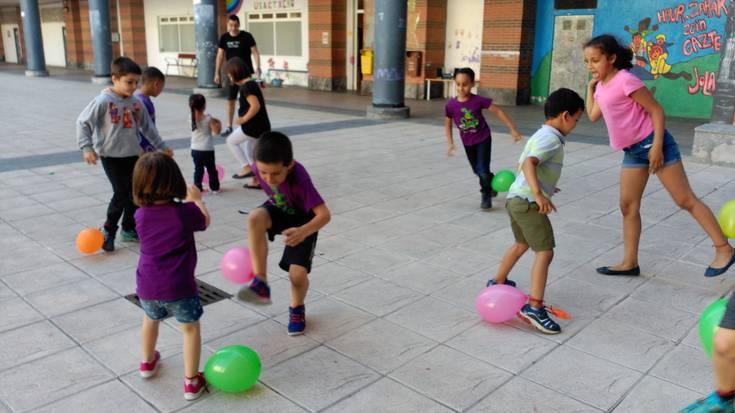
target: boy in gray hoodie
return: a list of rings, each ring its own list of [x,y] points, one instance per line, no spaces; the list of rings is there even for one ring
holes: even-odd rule
[[[121,240],[130,242],[139,240],[135,228],[134,212],[137,208],[132,200],[132,179],[134,166],[141,151],[139,131],[148,138],[154,147],[172,156],[173,152],[169,149],[161,138],[147,111],[134,94],[142,70],[132,59],[120,57],[112,61],[111,72],[113,87],[105,90],[86,107],[77,119],[77,141],[86,162],[91,165],[95,165],[99,159],[112,186],[113,195],[108,207],[104,231],[105,238],[103,248],[107,252],[114,251],[114,241],[118,227],[118,222],[122,216]]]

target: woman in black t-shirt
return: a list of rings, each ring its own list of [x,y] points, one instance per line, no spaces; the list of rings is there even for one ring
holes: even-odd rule
[[[227,144],[235,157],[241,164],[241,169],[237,175],[242,176],[252,176],[252,165],[254,161],[252,156],[255,140],[263,133],[271,130],[270,124],[263,95],[257,83],[251,79],[253,72],[241,59],[236,57],[229,60],[225,68],[228,77],[233,84],[238,86],[240,95],[239,102],[238,116],[235,120],[235,124],[241,126],[234,129],[227,139]],[[250,182],[243,186],[247,188],[256,189],[261,188],[254,175]]]

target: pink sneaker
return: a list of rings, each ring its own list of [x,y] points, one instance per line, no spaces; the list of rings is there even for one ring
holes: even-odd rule
[[[184,396],[187,401],[192,401],[197,399],[206,391],[208,391],[205,378],[201,372],[194,379],[185,378],[184,392]]]
[[[155,350],[153,362],[141,362],[139,369],[141,377],[146,379],[152,377],[156,372],[158,368],[158,363],[160,360],[160,353]]]

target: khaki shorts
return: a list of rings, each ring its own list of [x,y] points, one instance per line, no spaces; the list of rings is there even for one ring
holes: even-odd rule
[[[555,243],[553,231],[550,221],[547,215],[540,214],[538,204],[534,202],[530,202],[525,199],[514,197],[506,200],[506,208],[509,214],[511,223],[511,228],[517,243],[529,245],[533,251],[546,251],[555,249]]]

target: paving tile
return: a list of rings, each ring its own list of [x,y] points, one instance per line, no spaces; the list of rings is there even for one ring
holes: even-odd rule
[[[35,360],[4,372],[3,386],[0,387],[0,396],[14,411],[23,411],[38,407],[63,398],[70,394],[98,385],[113,378],[109,372],[87,355],[84,351],[77,347],[43,358]]]
[[[353,359],[384,374],[393,370],[401,365],[434,347],[437,343],[420,335],[385,320],[377,319],[349,333],[327,342],[328,346]]]
[[[323,342],[349,332],[370,321],[375,316],[330,298],[324,298],[318,300],[306,307],[306,320],[307,326],[305,332],[306,335],[319,342]],[[288,325],[288,314],[284,313],[276,319],[276,320],[284,325]]]
[[[608,410],[639,380],[642,375],[635,371],[597,358],[565,346],[560,346],[551,353],[522,373],[524,377],[565,394],[603,410]]]
[[[357,270],[377,275],[399,265],[414,261],[415,259],[399,253],[377,248],[372,248],[352,254],[337,260],[335,262]]]
[[[4,345],[0,347],[0,370],[20,365],[75,346],[76,344],[57,328],[47,321],[43,321],[38,323],[32,324],[2,333],[0,333],[0,340]]]
[[[140,325],[144,313],[141,309],[123,298],[119,298],[111,301],[55,317],[53,320],[56,325],[80,343],[85,343],[89,341],[104,337],[129,328]]]
[[[665,356],[651,371],[650,375],[675,383],[681,386],[700,393],[705,394],[712,391],[713,380],[712,363],[702,349],[691,347],[684,345],[679,345]]]
[[[209,341],[226,335],[238,330],[265,320],[264,316],[231,300],[223,300],[204,307],[204,313],[200,319],[202,343],[205,343]],[[175,328],[179,329],[179,323],[173,317],[166,320],[166,323]]]
[[[15,297],[0,300],[0,311],[3,315],[0,319],[0,331],[4,331],[28,324],[41,320],[44,318],[43,316],[24,301],[23,299]]]
[[[72,260],[71,263],[92,276],[97,276],[122,270],[128,268],[133,268],[137,266],[139,257],[136,253],[124,248],[119,248],[120,244],[113,253],[106,253],[87,256],[77,259]]]
[[[346,303],[369,312],[378,316],[383,316],[415,301],[425,296],[418,292],[378,278],[372,278],[365,282],[341,291],[334,295],[334,297]]]
[[[689,285],[671,282],[660,279],[654,278],[636,290],[632,295],[634,298],[668,308],[674,308],[699,314],[710,304],[720,298],[721,294],[711,290],[694,287]]]
[[[432,297],[426,297],[395,312],[386,317],[386,319],[423,335],[436,341],[442,342],[448,340],[480,322],[479,317],[473,313],[464,310]]]
[[[52,317],[111,300],[119,296],[101,283],[92,279],[88,279],[82,281],[66,284],[55,288],[38,291],[30,294],[26,296],[27,300],[39,311],[48,317]]]
[[[330,262],[312,270],[312,272],[309,276],[310,280],[310,289],[325,294],[333,294],[373,278],[370,275],[358,269],[354,269],[336,262]]]
[[[330,349],[321,346],[295,359],[288,360],[271,369],[264,370],[261,375],[261,381],[274,390],[312,411],[318,411],[330,405],[343,398],[356,392],[379,379],[379,375]]]
[[[363,412],[367,413],[376,411],[388,413],[422,413],[427,412],[436,413],[451,412],[451,410],[423,396],[418,394],[387,378],[383,378],[367,388],[343,400],[325,411],[331,413],[343,412],[356,413]]]
[[[56,264],[61,263],[61,259],[50,251],[40,246],[32,246],[30,247],[20,248],[13,250],[7,250],[0,253],[0,277],[24,271],[45,267]]]
[[[97,276],[95,279],[114,291],[121,296],[125,296],[136,292],[136,268],[133,267],[128,268]]]
[[[410,263],[396,267],[389,271],[378,275],[379,276],[394,283],[423,293],[428,294],[446,287],[461,280],[463,276],[449,270],[419,261]]]
[[[494,413],[527,412],[570,413],[598,413],[602,411],[572,398],[517,376],[469,410],[472,413]]]
[[[144,413],[157,411],[149,405],[126,386],[119,381],[114,380],[70,396],[59,401],[55,402],[33,411],[33,413],[75,413],[80,411],[80,405],[91,411],[110,413],[116,413],[139,412]]]
[[[605,312],[613,306],[625,298],[624,294],[615,290],[599,287],[594,284],[582,281],[563,278],[546,287],[544,300],[562,308],[567,307],[573,307],[580,308],[599,313]]]
[[[698,317],[691,313],[686,312],[673,308],[646,302],[632,298],[628,298],[601,317],[622,323],[670,340],[677,341],[684,337],[693,325],[697,323]]]
[[[413,389],[458,411],[465,411],[480,400],[511,378],[512,374],[445,346],[440,345],[396,370],[390,376],[408,387]]]
[[[19,273],[3,277],[3,281],[20,295],[25,296],[31,293],[42,290],[56,287],[78,281],[89,279],[88,275],[67,263],[60,263],[49,266]]]
[[[267,387],[257,382],[254,387],[244,392],[238,393],[232,393],[218,392],[180,411],[190,413],[200,412],[203,413],[229,413],[242,410],[245,405],[249,411],[261,413],[301,413],[306,411]]]
[[[624,413],[677,412],[696,400],[702,397],[702,394],[690,390],[662,380],[648,376],[638,383],[634,388],[618,406],[613,411],[614,413]]]

